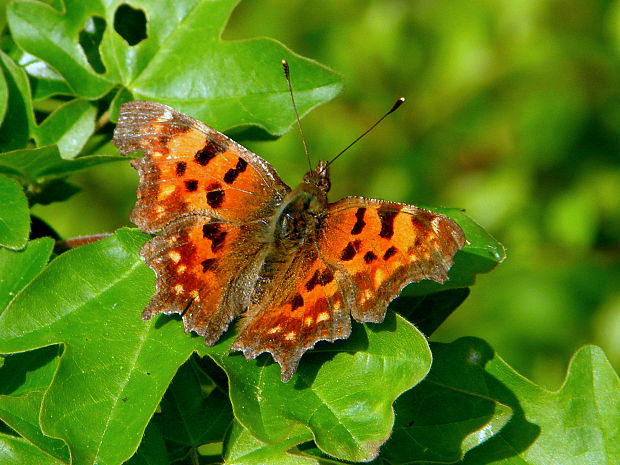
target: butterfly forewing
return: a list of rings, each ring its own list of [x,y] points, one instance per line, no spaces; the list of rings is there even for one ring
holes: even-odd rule
[[[327,265],[338,270],[335,274],[342,286],[352,292],[347,298],[351,314],[357,320],[363,322],[379,322],[383,320],[388,303],[396,297],[405,285],[427,279],[442,283],[448,279],[447,273],[453,262],[453,255],[466,244],[463,232],[455,222],[446,216],[413,206],[358,197],[348,197],[329,206],[328,213],[319,241],[319,252]]]
[[[270,215],[275,205],[280,202],[290,189],[282,182],[275,171],[266,161],[247,150],[224,135],[200,122],[165,105],[143,101],[133,101],[122,105],[114,141],[123,154],[142,151],[146,156],[131,162],[139,172],[141,180],[138,190],[138,199],[132,214],[132,221],[146,232],[156,232],[180,215],[197,212],[234,222],[246,222]]]

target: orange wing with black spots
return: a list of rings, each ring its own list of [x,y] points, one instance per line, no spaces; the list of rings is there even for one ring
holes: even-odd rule
[[[192,330],[203,336],[208,346],[216,343],[235,316],[242,314],[239,334],[232,347],[250,358],[269,351],[280,365],[284,382],[292,377],[303,354],[320,340],[331,341],[348,337],[351,331],[351,316],[359,322],[382,322],[387,306],[407,283],[428,279],[444,283],[455,253],[466,244],[462,230],[448,217],[409,205],[352,197],[328,204],[329,181],[326,162],[320,162],[292,192],[267,162],[203,123],[161,104],[137,101],[122,105],[114,140],[122,153],[144,152],[144,158],[131,161],[140,174],[137,203],[131,219],[144,232],[161,233],[142,246],[141,255],[157,275],[156,293],[142,313],[145,320],[159,313],[181,313],[187,333]]]
[[[140,252],[145,261],[156,273],[156,293],[143,312],[143,319],[149,319],[159,313],[178,313],[182,315],[186,332],[194,331],[204,337],[207,345],[214,345],[230,323],[247,305],[243,289],[254,285],[246,280],[253,276],[252,263],[259,254],[261,246],[255,239],[257,225],[240,226],[199,215],[188,215],[168,225],[163,233],[147,242]],[[243,248],[233,246],[243,242]]]
[[[383,320],[388,303],[396,297],[407,284],[427,279],[442,283],[448,279],[448,271],[452,265],[454,254],[465,245],[465,238],[462,230],[455,222],[446,216],[413,206],[358,197],[348,197],[329,205],[328,212],[319,240],[319,249],[321,257],[328,266],[336,270],[335,274],[342,287],[351,290],[347,298],[347,304],[352,316],[359,322],[379,322]]]
[[[200,213],[231,222],[247,222],[270,215],[273,209],[290,190],[280,179],[276,172],[267,162],[219,132],[196,120],[165,105],[146,101],[131,101],[122,106],[113,142],[123,154],[144,151],[145,157],[131,161],[140,174],[137,202],[130,219],[143,231],[153,233],[160,231],[167,223],[185,214]]]
[[[318,258],[315,243],[298,252],[294,260],[275,277],[271,289],[260,302],[243,315],[240,326],[240,333],[232,346],[232,350],[241,350],[248,359],[253,358],[263,352],[269,352],[280,365],[282,380],[287,382],[295,372],[302,355],[320,340],[332,341],[348,337],[351,331],[351,323],[348,309],[345,302],[345,297],[330,268]]]
[[[143,151],[145,157],[131,161],[140,174],[137,201],[130,218],[143,232],[162,233],[145,244],[141,251],[145,261],[156,273],[156,293],[143,312],[143,318],[148,319],[159,313],[181,313],[187,333],[192,330],[205,337],[207,344],[214,344],[236,316],[247,307],[247,288],[252,289],[257,278],[255,270],[260,260],[262,227],[290,189],[282,182],[273,168],[265,161],[222,134],[200,122],[165,105],[143,101],[131,101],[122,106],[113,141],[123,154]]]
[[[407,284],[427,279],[443,283],[452,264],[454,255],[465,243],[463,232],[457,224],[446,216],[408,205],[354,197],[348,197],[329,206],[315,243],[298,251],[295,259],[273,281],[273,289],[277,289],[277,294],[267,293],[259,304],[243,316],[240,334],[231,349],[243,351],[246,358],[253,358],[263,352],[270,352],[281,367],[283,381],[287,381],[294,373],[303,354],[321,340],[331,341],[348,338],[351,331],[351,316],[359,322],[380,322],[384,319],[387,306]]]

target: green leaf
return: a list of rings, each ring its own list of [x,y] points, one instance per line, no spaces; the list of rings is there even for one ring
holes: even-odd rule
[[[43,100],[59,94],[68,95],[72,95],[71,89],[58,73],[46,63],[27,53],[24,53],[18,63],[23,66],[30,79],[32,90],[32,96],[33,100]]]
[[[139,260],[138,251],[147,237],[135,231],[121,230],[111,237],[70,251],[59,256],[20,293],[0,317],[0,353],[20,352],[53,344],[64,344],[63,354],[53,381],[43,399],[41,422],[43,431],[66,442],[76,463],[125,461],[136,450],[141,434],[160,401],[177,368],[196,350],[214,358],[228,374],[234,411],[244,426],[263,441],[270,443],[291,436],[303,442],[314,438],[321,449],[334,456],[356,460],[372,458],[389,435],[393,421],[392,403],[396,397],[422,379],[430,368],[430,352],[424,336],[405,320],[390,313],[383,324],[354,325],[352,338],[334,344],[324,343],[305,355],[297,375],[287,384],[280,381],[278,366],[265,356],[248,362],[238,353],[229,355],[232,332],[216,346],[206,348],[202,338],[184,335],[179,320],[163,315],[150,322],[140,321],[139,314],[153,293],[153,273]]]
[[[50,383],[58,365],[58,347],[47,347],[42,349],[7,356],[0,370],[0,418],[24,438],[47,454],[50,458],[62,460],[68,464],[69,458],[68,450],[62,441],[44,435],[39,424],[39,416],[44,393]]]
[[[600,348],[592,346],[583,347],[574,356],[570,363],[565,381],[558,391],[552,392],[535,385],[517,373],[480,341],[471,338],[456,341],[453,346],[473,362],[469,373],[472,377],[485,382],[474,388],[484,395],[497,400],[511,407],[516,414],[500,433],[466,455],[463,464],[470,465],[483,463],[509,465],[523,464],[532,465],[560,464],[564,465],[595,464],[620,464],[620,380]],[[461,371],[460,388],[466,379]]]
[[[31,195],[30,200],[31,204],[37,203],[43,205],[47,205],[56,202],[61,202],[67,200],[80,191],[80,187],[73,184],[62,179],[53,179],[41,185],[39,189]],[[33,226],[33,233],[34,231],[34,224]]]
[[[7,247],[13,249],[22,249],[26,244],[30,230],[30,222],[28,201],[21,187],[16,181],[0,175],[0,204],[2,207],[0,210],[0,246]]]
[[[191,359],[179,368],[161,403],[161,413],[156,415],[156,420],[160,430],[167,441],[186,447],[197,447],[204,443],[222,441],[227,430],[232,420],[232,408],[227,395],[218,388],[215,384],[200,368],[192,359]]]
[[[6,112],[10,117],[5,119],[0,127],[0,150],[4,151],[17,149],[25,146],[30,138],[30,131],[34,124],[34,117],[32,111],[32,107],[30,93],[30,87],[24,70],[13,62],[6,54],[0,51],[0,63],[4,77],[8,92],[8,101],[6,104]]]
[[[221,351],[209,352],[226,371],[230,381],[230,393],[236,418],[253,435],[265,443],[279,443],[284,437],[298,436],[308,440],[313,439],[322,451],[340,459],[356,461],[369,460],[377,455],[379,446],[389,438],[394,419],[392,404],[396,397],[422,380],[430,368],[431,357],[426,339],[415,327],[401,317],[389,312],[382,324],[355,324],[350,338],[336,343],[319,342],[314,350],[305,354],[296,375],[287,383],[281,383],[279,366],[264,355],[249,363],[239,354],[229,355]]]
[[[395,408],[397,421],[391,438],[381,450],[381,458],[393,465],[418,462],[445,463],[453,463],[463,458],[464,454],[500,432],[510,419],[513,413],[513,408],[479,392],[485,389],[484,379],[475,373],[479,361],[475,352],[467,352],[456,341],[453,345],[433,344],[433,365],[430,373],[422,382],[399,398],[395,404]],[[470,383],[464,386],[457,383],[465,376]]]
[[[90,16],[95,14],[102,15],[102,5],[98,2],[89,2],[81,7],[75,1],[65,1],[65,13],[58,12],[52,7],[42,2],[23,2],[13,3],[8,6],[8,21],[15,41],[23,49],[32,55],[45,61],[60,73],[75,93],[86,98],[99,98],[111,88],[112,83],[100,76],[92,70],[78,41],[80,30],[84,28],[87,20]]]
[[[409,320],[421,331],[428,337],[443,323],[452,312],[458,308],[465,299],[469,296],[470,292],[469,288],[461,288],[457,289],[449,289],[444,291],[426,295],[418,296],[402,296],[394,301],[390,306],[391,310],[395,311]]]
[[[0,318],[0,352],[11,353],[54,344],[64,344],[64,350],[54,379],[43,400],[41,418],[42,431],[66,442],[76,463],[120,463],[134,454],[144,430],[179,365],[186,359],[200,338],[178,337],[177,325],[145,323],[137,317],[153,291],[150,285],[150,271],[143,266],[136,252],[146,236],[132,231],[122,230],[110,238],[75,249],[59,256],[20,293]]]
[[[439,208],[433,207],[429,209],[449,216],[459,224],[463,230],[468,244],[455,255],[454,264],[449,272],[449,279],[446,283],[442,284],[427,280],[409,285],[405,291],[406,295],[420,296],[451,289],[468,287],[474,284],[476,274],[485,273],[490,271],[505,259],[505,250],[502,244],[496,240],[481,226],[474,221],[462,211],[457,209]]]
[[[16,251],[0,248],[0,275],[2,278],[0,281],[0,314],[4,309],[20,290],[24,287],[41,271],[49,259],[54,243],[53,239],[47,238],[42,238],[29,242],[24,250]]]
[[[4,72],[0,73],[0,127],[4,121],[8,105],[8,88]]]
[[[71,158],[77,155],[94,131],[95,125],[96,108],[90,103],[84,100],[76,99],[62,105],[46,118],[41,125],[37,125],[34,120],[29,81],[23,68],[17,65],[4,53],[0,52],[0,64],[3,72],[0,89],[0,100],[3,93],[8,93],[8,98],[0,111],[5,111],[12,116],[5,119],[0,128],[0,149],[4,151],[20,149],[26,146],[30,138],[34,137],[38,145],[46,145],[57,144],[62,154],[67,158]],[[39,61],[38,65],[45,65]]]
[[[46,118],[36,129],[34,136],[37,143],[39,146],[56,144],[62,157],[66,159],[74,158],[82,149],[89,138],[93,133],[95,129],[96,108],[86,100],[76,99],[62,105]]]
[[[126,157],[117,156],[97,155],[81,157],[73,160],[65,160],[61,158],[58,149],[55,145],[37,148],[18,150],[0,154],[0,172],[17,179],[23,184],[29,187],[32,194],[36,194],[43,183],[56,179],[61,178],[92,167],[112,162],[127,161]]]
[[[132,458],[126,462],[126,465],[168,465],[172,462],[170,462],[163,437],[156,425],[151,422],[147,427],[140,446]]]
[[[595,347],[583,347],[572,359],[564,385],[556,392],[545,390],[522,377],[503,361],[486,342],[475,338],[462,338],[450,344],[432,343],[434,362],[430,375],[420,384],[400,398],[395,405],[398,421],[393,436],[382,450],[382,458],[391,465],[424,461],[456,462],[460,454],[467,452],[460,465],[492,464],[512,465],[585,464],[617,464],[620,458],[620,382],[601,350]]]
[[[119,84],[127,88],[137,98],[165,102],[222,130],[243,124],[255,124],[274,134],[283,134],[294,120],[286,83],[282,75],[280,60],[289,60],[298,106],[301,114],[334,97],[341,90],[341,78],[330,70],[310,60],[298,56],[276,41],[264,38],[241,41],[222,41],[220,37],[225,23],[239,0],[182,0],[172,3],[161,0],[140,3],[141,14],[122,6],[124,0],[83,2],[79,0],[65,0],[65,11],[60,12],[43,3],[23,0],[12,2],[8,7],[8,19],[14,39],[22,49],[46,62],[59,73],[78,96],[89,99],[99,98]],[[147,37],[139,43],[140,33],[131,38],[126,31],[141,31],[145,27]]]
[[[43,452],[25,440],[21,438],[0,433],[0,462],[4,465],[22,465],[26,464],[47,465],[64,465],[66,464],[57,459],[52,458],[48,456]]]
[[[226,465],[260,465],[264,464],[277,465],[318,465],[319,461],[312,457],[305,457],[301,455],[287,452],[292,446],[303,441],[299,438],[287,438],[276,444],[268,444],[256,438],[238,422],[234,422],[225,444],[224,456]]]

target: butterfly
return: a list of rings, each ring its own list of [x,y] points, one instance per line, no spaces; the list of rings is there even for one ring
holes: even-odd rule
[[[444,283],[456,252],[466,244],[462,229],[449,217],[410,205],[360,197],[347,197],[330,204],[327,197],[330,186],[328,163],[320,161],[294,190],[285,184],[268,162],[207,125],[168,106],[148,101],[131,101],[122,105],[113,141],[123,155],[143,151],[144,157],[131,162],[140,175],[136,204],[130,218],[144,233],[158,233],[143,246],[140,254],[156,274],[156,293],[141,314],[147,320],[158,314],[180,313],[187,333],[193,331],[204,337],[206,345],[214,345],[236,317],[241,316],[232,350],[242,351],[248,360],[268,351],[280,366],[282,381],[287,381],[294,375],[303,354],[321,340],[332,341],[349,337],[352,326],[351,317],[358,322],[383,322],[387,306],[407,284],[427,279]]]

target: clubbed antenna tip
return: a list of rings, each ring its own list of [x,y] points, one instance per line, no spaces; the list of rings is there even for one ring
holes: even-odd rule
[[[405,101],[405,99],[404,97],[400,97],[394,104],[390,110],[389,110],[388,114],[393,112],[399,108]]]
[[[288,62],[284,59],[282,59],[281,62],[285,76],[285,77],[287,80],[287,82],[290,78],[290,74]]]

